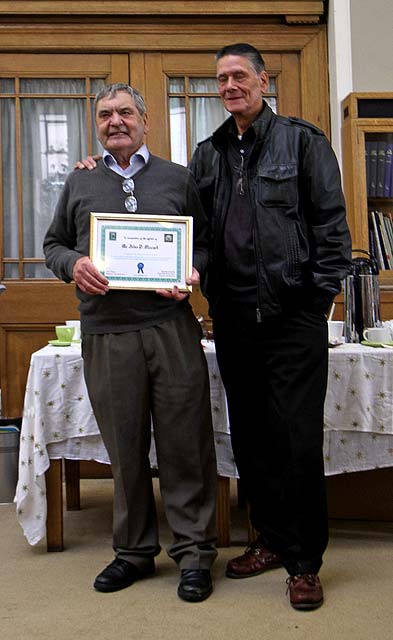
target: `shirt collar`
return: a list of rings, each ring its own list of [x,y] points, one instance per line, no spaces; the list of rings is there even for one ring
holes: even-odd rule
[[[272,113],[271,109],[267,103],[263,100],[263,107],[250,126],[243,135],[243,138],[251,133],[251,135],[262,130],[263,133],[271,119]],[[235,120],[233,117],[230,120],[230,132],[238,138],[238,133]]]
[[[146,145],[144,143],[135,153],[130,156],[129,167],[122,169],[118,164],[116,160],[112,154],[106,150],[103,151],[103,161],[106,167],[125,177],[129,177],[133,175],[148,163],[150,155]]]

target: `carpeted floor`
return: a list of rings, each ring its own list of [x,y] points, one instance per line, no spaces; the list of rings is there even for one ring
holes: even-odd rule
[[[325,606],[313,612],[297,612],[289,606],[286,594],[286,572],[280,569],[246,580],[228,580],[224,575],[226,560],[241,552],[246,542],[245,518],[233,499],[232,547],[220,550],[213,571],[215,590],[206,602],[191,604],[181,601],[176,595],[179,571],[163,550],[157,560],[157,575],[114,594],[97,593],[91,586],[94,576],[112,559],[111,538],[112,480],[82,480],[81,485],[82,511],[65,513],[65,552],[47,554],[44,540],[34,547],[29,546],[15,517],[15,505],[0,505],[0,633],[3,640],[110,640],[114,638],[134,640],[292,640],[307,638],[314,640],[387,640],[392,637],[393,573],[393,524],[340,521],[331,521],[331,539],[320,575],[325,589]],[[164,518],[160,512],[162,548],[171,540]]]

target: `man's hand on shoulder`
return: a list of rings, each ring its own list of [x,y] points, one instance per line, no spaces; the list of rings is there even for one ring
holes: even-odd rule
[[[78,259],[75,263],[73,269],[73,279],[81,291],[94,295],[105,295],[109,290],[108,281],[97,269],[88,256],[85,256]]]
[[[101,159],[101,155],[95,155],[93,156],[88,156],[85,158],[79,161],[74,165],[74,169],[86,169],[90,170],[94,169],[97,165],[97,161]]]

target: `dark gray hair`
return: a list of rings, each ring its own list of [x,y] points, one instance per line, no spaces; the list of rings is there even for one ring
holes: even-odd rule
[[[251,45],[246,43],[238,43],[225,46],[218,51],[215,56],[216,61],[227,55],[241,56],[247,58],[254,69],[258,74],[265,70],[265,64],[263,59],[261,55],[257,49]]]
[[[97,94],[94,101],[94,114],[96,111],[98,101],[108,96],[111,98],[114,98],[118,92],[125,92],[129,94],[133,99],[136,107],[141,116],[145,114],[147,110],[143,97],[139,92],[139,91],[127,84],[119,83],[115,83],[108,85],[104,86]]]

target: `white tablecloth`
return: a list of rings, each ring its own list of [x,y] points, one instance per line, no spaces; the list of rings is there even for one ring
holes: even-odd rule
[[[25,395],[19,462],[19,476],[15,499],[18,519],[30,544],[35,544],[45,536],[47,508],[45,486],[45,473],[49,467],[50,459],[63,458],[109,462],[89,401],[84,381],[80,346],[62,347],[47,346],[32,354]],[[325,410],[325,467],[327,475],[393,466],[393,350],[365,347],[358,345],[342,345],[329,351],[329,379]],[[217,366],[213,342],[204,342],[210,377],[213,420],[219,476],[238,477],[231,447],[225,394]],[[153,441],[151,452],[151,464],[155,467],[156,461]]]
[[[393,466],[393,349],[367,347],[359,344],[346,344],[329,350],[329,377],[325,408],[325,435],[324,439],[325,471],[327,475],[347,472],[367,470]]]

